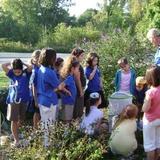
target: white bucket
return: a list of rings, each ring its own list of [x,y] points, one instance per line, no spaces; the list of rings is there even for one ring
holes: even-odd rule
[[[124,92],[116,92],[112,94],[109,98],[109,115],[119,115],[122,111],[128,104],[132,104],[132,95],[128,93]]]
[[[119,115],[122,111],[128,104],[132,104],[132,98],[133,98],[131,94],[124,92],[116,92],[114,93],[110,96],[108,100],[109,100],[109,113],[108,117],[109,125],[109,131],[111,134],[112,128],[114,125],[114,120],[113,120],[115,116]]]

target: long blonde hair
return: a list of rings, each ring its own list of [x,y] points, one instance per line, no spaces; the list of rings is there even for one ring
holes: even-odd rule
[[[132,104],[127,105],[126,107],[121,113],[118,120],[116,122],[113,128],[114,129],[116,129],[124,120],[129,119],[135,119],[138,113],[138,109],[136,105]]]
[[[79,62],[78,62],[76,57],[71,55],[65,59],[64,64],[60,71],[60,75],[62,79],[64,79],[70,74],[72,67],[76,67],[79,66]]]

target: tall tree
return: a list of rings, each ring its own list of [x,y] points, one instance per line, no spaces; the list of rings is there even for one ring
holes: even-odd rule
[[[83,13],[82,13],[78,19],[78,25],[81,26],[85,26],[87,22],[92,21],[93,17],[99,12],[95,9],[88,9]]]
[[[36,43],[39,37],[38,37],[41,27],[44,31],[45,30],[55,27],[58,23],[63,22],[67,19],[68,20],[69,15],[67,11],[63,8],[66,7],[66,8],[71,4],[71,0],[22,0],[2,0],[1,2],[2,10],[9,13],[12,17],[22,28],[21,38],[20,40],[24,42],[35,43]],[[34,35],[38,35],[34,37]]]

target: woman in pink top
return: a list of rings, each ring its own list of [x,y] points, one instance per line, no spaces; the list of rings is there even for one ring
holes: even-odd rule
[[[146,79],[147,83],[150,87],[150,88],[146,93],[145,99],[144,102],[142,109],[144,113],[143,122],[143,129],[144,147],[146,153],[147,151],[147,159],[150,160],[158,160],[159,157],[160,159],[160,67],[156,66],[146,70]]]

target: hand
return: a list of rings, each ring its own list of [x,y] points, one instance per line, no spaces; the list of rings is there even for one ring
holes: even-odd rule
[[[84,96],[84,92],[82,90],[80,93],[80,97],[83,97]]]
[[[65,91],[67,95],[72,96],[71,92],[68,90]]]
[[[35,107],[38,108],[39,108],[38,104],[39,103],[35,102]]]
[[[99,67],[97,66],[98,65],[94,66],[94,70],[95,70]]]

